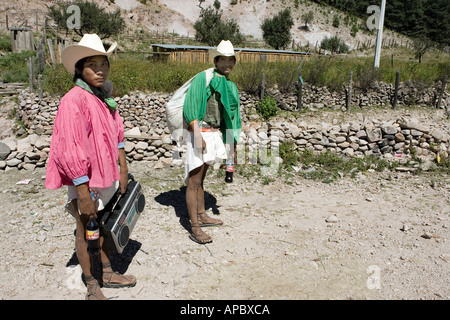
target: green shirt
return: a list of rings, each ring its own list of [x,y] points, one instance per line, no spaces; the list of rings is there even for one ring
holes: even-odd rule
[[[224,142],[231,143],[227,137],[227,133],[233,138],[234,142],[238,142],[241,130],[240,103],[238,90],[235,84],[224,76],[217,73],[217,70],[214,70],[214,75],[208,87],[206,87],[206,72],[201,72],[195,76],[187,92],[183,107],[183,111],[185,120],[188,124],[197,119],[199,124],[204,120],[208,100],[214,92],[220,93],[220,101],[223,106],[223,121],[220,126],[223,136]]]

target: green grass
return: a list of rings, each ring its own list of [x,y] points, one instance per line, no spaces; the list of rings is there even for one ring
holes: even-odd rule
[[[350,71],[353,71],[353,79],[354,87],[364,89],[374,82],[380,80],[394,85],[396,72],[400,71],[400,81],[411,81],[422,83],[426,86],[431,85],[436,81],[450,74],[450,55],[445,53],[431,53],[421,64],[411,58],[411,53],[403,52],[402,56],[394,58],[393,63],[391,55],[382,56],[379,70],[373,70],[373,57],[337,56],[314,56],[308,61],[304,61],[301,65],[296,62],[278,62],[238,63],[230,77],[241,91],[257,92],[263,73],[266,77],[266,84],[268,88],[276,86],[283,92],[295,92],[295,86],[301,71],[302,77],[306,84],[328,87],[330,91],[342,91],[344,85],[348,85]],[[115,88],[114,95],[121,96],[136,90],[147,92],[173,92],[191,77],[203,70],[213,66],[208,64],[167,63],[149,60],[141,55],[121,54],[117,60],[111,60],[111,71],[109,79],[113,82]],[[44,90],[56,94],[64,94],[72,85],[72,78],[61,65],[55,68],[47,67],[44,73]]]
[[[6,83],[20,82],[27,83],[29,82],[29,57],[35,56],[35,52],[28,51],[24,51],[19,53],[8,53],[4,56],[0,57],[0,78]]]

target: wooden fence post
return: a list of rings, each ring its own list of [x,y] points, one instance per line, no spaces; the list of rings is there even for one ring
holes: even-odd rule
[[[303,106],[302,99],[302,92],[303,80],[300,72],[299,79],[299,80],[297,84],[298,91],[297,96],[297,110],[300,111],[301,111]]]
[[[395,85],[394,95],[392,104],[394,111],[396,108],[396,107],[398,100],[398,95],[399,79],[399,72],[396,72],[396,76]]]
[[[447,80],[447,75],[445,75],[442,82],[441,92],[440,90],[438,101],[436,107],[437,108],[439,109],[441,106],[441,104],[444,92],[445,92]]]
[[[50,56],[52,65],[56,65],[56,61],[55,54],[53,48],[53,43],[51,39],[47,39],[47,43]]]
[[[260,87],[260,100],[262,101],[264,99],[265,89],[265,80],[266,76],[263,72],[262,77],[262,79]]]
[[[33,87],[34,73],[34,61],[33,57],[29,57],[29,87],[30,91],[33,91]]]
[[[350,112],[351,105],[352,93],[352,77],[353,73],[354,72],[350,71],[350,75],[349,86],[347,93],[346,102],[346,108],[347,112]]]
[[[41,101],[43,98],[43,89],[42,74],[39,74],[38,77],[38,96]]]

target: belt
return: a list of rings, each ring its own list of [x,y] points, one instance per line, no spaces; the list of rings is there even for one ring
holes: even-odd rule
[[[210,127],[208,128],[201,128],[201,132],[214,132],[219,131],[219,128],[216,128]]]

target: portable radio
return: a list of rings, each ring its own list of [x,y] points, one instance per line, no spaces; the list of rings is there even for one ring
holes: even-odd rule
[[[121,193],[120,187],[105,208],[101,222],[104,238],[110,251],[121,253],[127,244],[132,231],[145,207],[145,196],[143,195],[140,183],[134,180],[133,176],[129,174],[129,180],[126,192],[122,195]]]

